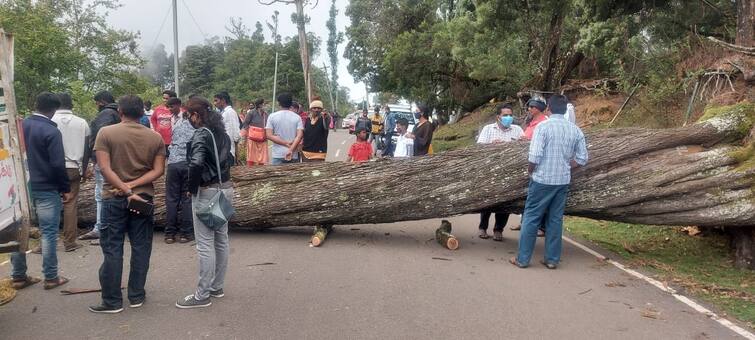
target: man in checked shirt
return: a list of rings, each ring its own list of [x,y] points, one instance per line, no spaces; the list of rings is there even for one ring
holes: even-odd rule
[[[528,156],[530,180],[520,236],[518,255],[510,259],[510,263],[521,268],[529,266],[535,244],[537,232],[547,212],[545,243],[545,255],[541,263],[549,269],[555,269],[560,261],[562,245],[562,234],[563,214],[568,193],[572,169],[586,165],[588,158],[585,137],[581,130],[574,124],[565,119],[568,100],[564,95],[555,95],[548,99],[548,109],[551,114],[550,119],[539,124],[535,129]]]
[[[478,137],[477,144],[493,144],[509,142],[519,140],[524,136],[524,132],[520,126],[513,124],[513,110],[510,104],[501,104],[496,107],[497,112],[496,122],[485,126]],[[509,214],[505,212],[500,212],[493,210],[485,210],[481,212],[478,236],[482,239],[489,239],[487,232],[489,224],[489,220],[492,214],[495,213],[495,223],[493,233],[493,241],[503,241],[502,232],[509,218]]]

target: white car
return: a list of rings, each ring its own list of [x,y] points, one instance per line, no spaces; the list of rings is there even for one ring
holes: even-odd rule
[[[399,118],[405,118],[408,122],[408,127],[407,131],[412,132],[414,127],[416,123],[414,116],[409,106],[399,105],[388,105],[391,114],[395,114],[397,122]],[[398,134],[394,128],[394,131],[391,131],[392,140],[394,145],[397,143]]]

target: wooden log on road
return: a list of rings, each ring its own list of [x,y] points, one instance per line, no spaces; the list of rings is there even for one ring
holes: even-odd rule
[[[254,228],[296,226],[371,224],[445,217],[476,212],[495,207],[516,213],[522,211],[529,179],[526,171],[528,142],[522,141],[488,146],[477,146],[413,159],[386,159],[358,164],[344,163],[316,163],[233,169],[232,174],[235,190],[234,205],[237,211],[231,227]],[[752,228],[755,223],[755,167],[752,142],[746,145],[742,142],[753,126],[755,105],[739,104],[709,111],[700,123],[681,128],[659,130],[638,128],[608,129],[586,133],[590,158],[587,166],[573,172],[566,214],[622,222],[661,225],[725,226],[732,228]],[[79,204],[81,221],[93,222],[95,209],[91,183],[83,188]],[[157,225],[164,223],[164,184],[159,180],[155,200]]]
[[[455,236],[451,235],[452,227],[450,222],[446,220],[443,220],[440,227],[436,231],[436,241],[445,247],[450,250],[455,250],[459,248],[459,243]]]

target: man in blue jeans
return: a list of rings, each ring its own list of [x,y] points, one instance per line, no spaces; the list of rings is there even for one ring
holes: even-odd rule
[[[128,298],[132,308],[141,307],[146,299],[145,285],[151,256],[153,231],[153,215],[150,208],[154,194],[153,182],[164,173],[166,152],[163,140],[159,135],[139,123],[144,113],[142,100],[135,96],[125,96],[119,99],[118,107],[121,123],[104,127],[99,132],[94,147],[98,164],[105,179],[103,188],[102,221],[100,232],[100,244],[104,259],[99,271],[99,279],[102,291],[100,304],[88,307],[90,311],[96,313],[117,313],[123,310],[123,301],[121,289],[123,266],[123,250],[125,235],[129,237],[131,249],[130,269],[128,281]]]
[[[57,126],[51,119],[60,105],[60,99],[55,95],[48,92],[42,92],[35,99],[35,113],[23,120],[23,129],[30,179],[31,198],[42,236],[41,241],[41,247],[43,259],[44,289],[51,289],[67,283],[68,279],[59,275],[56,248],[59,229],[62,204],[71,200],[70,183],[66,170],[65,157],[62,135]],[[39,282],[40,279],[27,276],[26,252],[16,252],[11,255],[12,269],[12,286],[16,289],[21,289]]]
[[[568,102],[564,95],[553,95],[548,102],[548,109],[551,114],[550,119],[539,124],[535,129],[528,156],[530,180],[519,242],[518,256],[510,259],[510,263],[521,268],[529,266],[536,240],[538,227],[543,224],[543,218],[547,215],[545,235],[545,256],[541,263],[549,269],[555,269],[560,261],[562,245],[562,233],[563,215],[570,182],[572,169],[586,165],[588,156],[584,134],[577,126],[564,118]]]

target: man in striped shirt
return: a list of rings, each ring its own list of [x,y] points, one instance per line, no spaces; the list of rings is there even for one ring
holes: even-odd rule
[[[564,118],[568,101],[564,95],[553,95],[547,103],[552,118],[539,124],[535,130],[528,154],[530,180],[517,256],[510,259],[511,263],[521,268],[529,266],[535,244],[537,231],[547,212],[545,243],[545,256],[541,263],[550,269],[555,269],[559,263],[561,254],[563,214],[568,193],[572,169],[586,165],[588,156],[584,134],[577,126]]]
[[[515,141],[521,139],[524,135],[522,128],[513,124],[513,110],[510,104],[499,104],[497,108],[496,122],[485,126],[478,137],[477,144],[494,144]],[[493,241],[503,241],[502,232],[509,218],[509,214],[504,212],[498,212],[494,210],[485,210],[481,212],[478,236],[483,239],[489,238],[487,231],[491,214],[495,213],[495,220]]]

